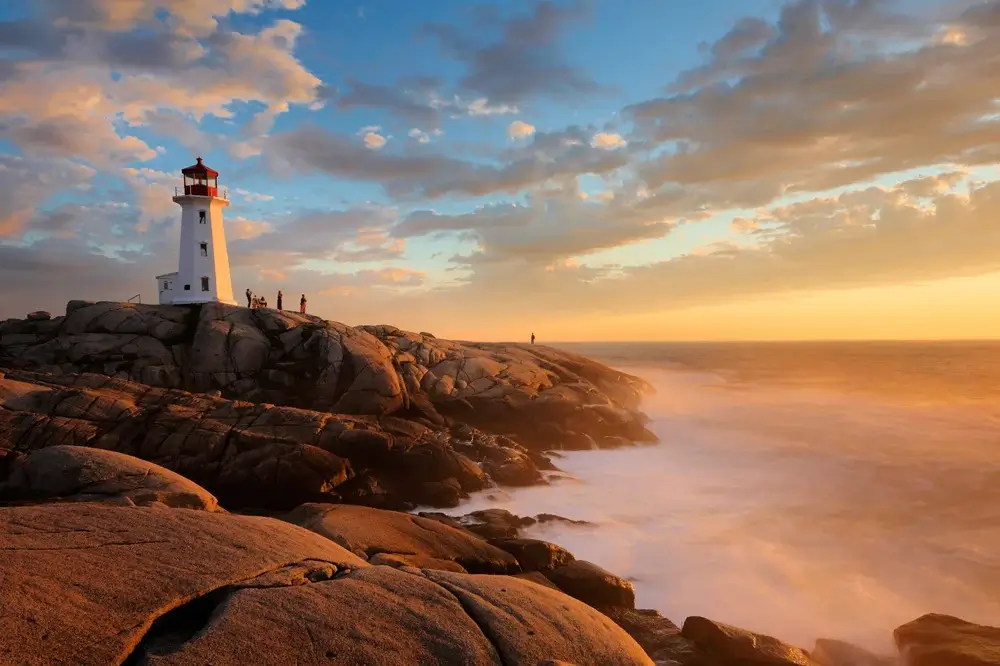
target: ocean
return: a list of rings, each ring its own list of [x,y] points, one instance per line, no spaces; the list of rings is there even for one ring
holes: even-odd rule
[[[547,486],[485,491],[452,511],[457,514],[498,506],[523,516],[548,512],[595,523],[594,528],[549,524],[530,529],[527,535],[554,542],[636,583],[637,606],[656,609],[679,624],[694,614],[771,635],[809,650],[819,637],[844,639],[882,653],[893,653],[892,629],[927,612],[949,613],[970,621],[1000,626],[1000,343],[969,342],[842,343],[616,343],[556,345],[645,378],[657,388],[643,405],[660,444],[621,450],[566,452],[555,463],[567,474]]]

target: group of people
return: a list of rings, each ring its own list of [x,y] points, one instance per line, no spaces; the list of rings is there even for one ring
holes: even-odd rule
[[[255,295],[248,287],[245,293],[249,309],[255,309],[268,308],[266,297]],[[283,309],[283,292],[279,290],[277,293],[277,300],[276,307],[279,311]],[[300,313],[305,314],[306,310],[307,300],[305,294],[302,294],[300,300]]]

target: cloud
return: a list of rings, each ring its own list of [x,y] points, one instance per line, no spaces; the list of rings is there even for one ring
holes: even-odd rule
[[[296,1],[233,0],[213,3],[192,3],[188,0],[164,0],[154,3],[101,0],[49,0],[33,5],[34,13],[28,19],[0,24],[0,48],[7,47],[25,56],[0,79],[0,137],[11,140],[25,152],[82,159],[104,168],[153,159],[160,149],[133,135],[134,128],[146,126],[190,144],[207,138],[196,126],[206,115],[232,119],[234,102],[260,102],[265,107],[240,126],[241,133],[235,137],[213,138],[199,145],[221,144],[240,156],[254,155],[277,116],[296,104],[309,105],[317,100],[321,82],[292,55],[302,27],[293,21],[279,20],[251,34],[221,29],[217,19],[231,13],[256,14],[268,9],[295,9],[303,3]]]
[[[374,205],[369,205],[340,210],[308,210],[299,212],[284,219],[270,221],[266,228],[256,227],[263,232],[233,240],[230,252],[233,261],[241,264],[272,268],[294,266],[310,260],[344,259],[354,254],[352,261],[375,260],[399,257],[405,245],[390,238],[385,230],[397,219],[395,209]]]
[[[403,77],[392,85],[364,82],[351,78],[347,80],[345,90],[341,91],[328,87],[321,88],[321,99],[334,99],[337,107],[346,110],[358,108],[384,109],[397,116],[432,130],[438,130],[445,118],[501,115],[519,112],[517,107],[505,103],[492,104],[486,97],[476,97],[470,100],[454,93],[445,94],[441,92],[445,87],[444,82],[434,76]]]
[[[392,228],[393,235],[404,239],[440,232],[466,232],[476,240],[479,250],[472,255],[459,259],[460,264],[474,266],[516,259],[540,265],[547,265],[557,260],[583,256],[602,250],[665,236],[675,226],[653,214],[646,214],[636,209],[624,198],[619,202],[600,203],[581,200],[573,192],[556,192],[531,194],[526,205],[513,203],[487,205],[465,214],[447,215],[428,210],[414,211]]]
[[[737,217],[731,222],[730,226],[731,230],[737,233],[745,233],[755,231],[760,227],[759,221],[755,219],[751,219],[743,217]]]
[[[583,128],[572,127],[560,132],[535,133],[530,142],[504,153],[498,163],[475,163],[438,154],[425,153],[394,155],[363,149],[344,137],[315,127],[302,126],[289,132],[273,136],[268,145],[267,158],[276,172],[296,171],[306,173],[318,171],[341,177],[380,183],[391,196],[411,198],[421,197],[436,198],[448,195],[482,196],[500,192],[514,192],[553,181],[570,180],[581,174],[608,174],[628,164],[628,155],[623,151],[607,151],[593,148],[582,140],[587,136]]]
[[[35,215],[38,207],[56,193],[88,187],[96,174],[94,169],[64,160],[30,159],[0,154],[0,242],[5,238],[19,237],[30,228],[28,224]]]
[[[519,120],[510,123],[507,133],[509,139],[514,140],[526,139],[535,133],[535,127],[529,124]]]
[[[374,132],[368,132],[362,137],[367,148],[375,150],[382,148],[387,143],[387,138]]]
[[[418,128],[413,128],[408,132],[408,136],[414,139],[419,143],[429,143],[431,140],[430,134],[421,130]]]
[[[626,146],[627,144],[620,134],[603,132],[598,132],[593,137],[591,141],[591,145],[597,148],[609,150]]]
[[[373,150],[381,149],[387,143],[388,137],[384,136],[380,134],[381,126],[367,126],[361,128],[357,133],[362,139],[366,148]]]
[[[435,23],[424,26],[424,32],[434,38],[445,53],[466,65],[466,73],[459,81],[459,89],[475,96],[482,96],[494,103],[516,106],[534,95],[565,97],[598,91],[598,86],[586,72],[566,63],[553,44],[564,26],[587,15],[587,3],[577,1],[564,5],[543,0],[534,4],[532,14],[499,21],[494,16],[482,17],[466,35],[454,25]],[[495,26],[499,26],[500,38],[493,42],[483,38]]]
[[[638,165],[639,173],[654,195],[685,188],[716,207],[765,205],[786,194],[816,193],[911,169],[952,164],[975,166],[1000,160],[1000,121],[995,100],[1000,74],[986,64],[1000,57],[1000,28],[986,18],[1000,12],[998,3],[986,3],[973,13],[934,20],[919,15],[897,16],[884,11],[883,3],[836,0],[821,3],[801,0],[786,4],[776,24],[765,28],[757,19],[748,19],[711,48],[708,63],[680,75],[669,88],[674,94],[627,107],[624,115],[634,122],[636,139],[666,148],[659,155]],[[942,43],[933,37],[943,24],[970,32],[966,44]],[[868,45],[873,35],[895,48],[881,49]]]
[[[269,201],[274,200],[274,196],[262,193],[252,192],[239,188],[235,188],[233,192],[241,196],[243,200],[248,202]]]

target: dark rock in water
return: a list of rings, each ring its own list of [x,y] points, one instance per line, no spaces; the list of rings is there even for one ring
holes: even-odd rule
[[[561,522],[574,525],[583,526],[595,526],[595,524],[588,521],[571,519],[558,515],[546,513],[542,513],[535,516],[534,518],[538,523]]]
[[[520,517],[504,509],[483,509],[459,516],[451,516],[446,514],[434,512],[420,512],[420,516],[443,522],[453,527],[464,529],[484,538],[489,539],[515,539],[519,537],[522,529],[541,523],[563,522],[569,524],[581,526],[593,526],[594,524],[587,521],[575,520],[552,514],[543,513],[533,517]]]
[[[403,556],[410,556],[455,562],[468,572],[498,574],[519,572],[520,568],[514,556],[465,531],[455,529],[439,522],[408,514],[350,505],[316,504],[304,504],[283,517],[287,521],[323,535],[356,554],[368,558],[382,553]],[[421,566],[431,569],[426,560]]]
[[[878,656],[862,648],[844,641],[829,639],[818,639],[810,656],[816,662],[822,666],[894,666],[898,660],[893,656]]]
[[[535,539],[517,538],[513,539],[490,539],[489,543],[513,555],[525,572],[540,572],[549,571],[574,561],[575,557],[567,550],[555,544]]]
[[[635,594],[632,583],[590,562],[582,560],[576,560],[544,573],[557,587],[571,596],[598,609],[618,607],[634,608]]]
[[[681,634],[715,663],[744,666],[817,666],[806,651],[786,644],[775,638],[716,622],[703,617],[693,616],[685,620]]]
[[[689,641],[681,635],[681,630],[677,625],[654,610],[644,609],[613,608],[603,611],[636,640],[656,664],[667,666],[717,666],[732,663],[710,660]]]
[[[0,502],[18,502],[56,500],[91,501],[114,501],[143,506],[158,503],[171,507],[220,511],[216,498],[195,483],[165,468],[118,452],[73,446],[53,446],[23,455],[12,451],[0,471]]]
[[[1000,628],[975,624],[952,616],[937,614],[928,614],[894,629],[894,640],[907,666],[1000,666]]]

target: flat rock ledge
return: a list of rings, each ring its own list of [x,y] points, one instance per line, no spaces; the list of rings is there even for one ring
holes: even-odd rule
[[[459,422],[515,438],[534,450],[597,448],[656,441],[637,409],[641,395],[651,389],[644,381],[574,354],[539,345],[491,344],[449,341],[384,325],[354,327],[293,312],[222,305],[168,306],[110,302],[70,301],[65,316],[55,317],[39,312],[0,323],[0,367],[58,375],[95,373],[160,388],[203,393],[217,391],[225,398],[343,414],[408,417],[434,423]]]

